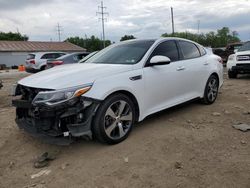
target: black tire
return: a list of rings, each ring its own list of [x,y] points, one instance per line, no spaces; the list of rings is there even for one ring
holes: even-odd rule
[[[205,104],[210,105],[208,104],[213,104],[215,101],[217,97],[219,88],[219,80],[217,76],[213,75],[211,75],[208,80],[206,84],[205,90],[204,91],[204,95],[202,99],[202,102]],[[215,82],[214,84],[212,83]],[[212,85],[214,86],[211,86]]]
[[[45,65],[41,67],[40,70],[43,71],[46,69],[46,65]]]
[[[100,142],[110,144],[116,144],[121,142],[127,138],[131,131],[135,121],[135,108],[133,103],[129,97],[123,94],[118,93],[118,94],[111,95],[111,96],[104,100],[100,106],[99,107],[94,118],[93,123],[92,130],[94,134],[94,138],[95,138]],[[126,111],[130,113],[126,115],[122,115],[123,112],[120,112],[120,106],[122,109],[121,105],[125,102],[125,106],[122,111]],[[109,116],[110,108],[114,114],[114,115],[118,115],[114,119],[113,116]],[[121,120],[126,116],[131,118],[131,121]],[[121,134],[120,130],[122,126],[123,133],[124,135],[120,138]],[[111,128],[112,132],[107,129],[111,127],[115,127],[116,128]],[[117,105],[117,108],[118,112],[114,109]],[[115,137],[116,134],[120,136]],[[106,132],[110,132],[109,134]],[[119,119],[118,121],[118,117],[119,116]],[[113,107],[114,110],[112,110]]]
[[[235,78],[237,78],[237,73],[229,70],[228,72],[228,76],[230,79]]]

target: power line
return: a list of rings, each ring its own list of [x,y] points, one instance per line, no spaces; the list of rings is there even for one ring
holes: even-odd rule
[[[59,22],[56,27],[58,36],[58,41],[60,42],[61,41],[62,27],[63,26],[60,26]]]
[[[103,11],[107,9],[108,8],[103,6],[103,1],[101,1],[101,6],[98,6],[98,12],[96,12],[96,14],[102,16],[98,19],[102,21],[102,32],[103,46],[105,49],[105,33],[104,22],[107,21],[106,15],[107,16],[108,16],[108,12]]]

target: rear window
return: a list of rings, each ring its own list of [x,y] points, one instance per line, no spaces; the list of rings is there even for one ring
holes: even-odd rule
[[[33,54],[28,54],[26,58],[26,60],[35,59],[35,55]]]
[[[184,58],[184,59],[188,59],[200,57],[200,53],[196,45],[190,42],[184,41],[179,41],[179,44],[181,48]]]
[[[49,54],[45,54],[40,58],[43,59],[56,59],[66,54],[60,53],[47,53]]]

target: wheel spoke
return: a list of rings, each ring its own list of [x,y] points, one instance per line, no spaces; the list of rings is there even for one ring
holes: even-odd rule
[[[118,123],[119,133],[120,138],[124,136],[126,133],[123,128],[122,124],[120,123]]]
[[[124,101],[120,101],[119,110],[118,116],[119,115],[121,115],[124,110],[127,103]]]
[[[105,114],[104,123],[105,127],[104,128],[106,135],[110,138],[116,140],[121,138],[125,136],[128,132],[132,125],[133,115],[130,105],[126,101],[122,100],[119,100],[112,103],[107,110]]]
[[[106,113],[106,117],[107,115],[113,117],[111,118],[116,118],[116,116],[114,112],[111,108],[112,107],[109,107]]]
[[[211,101],[213,101],[213,93],[210,91],[208,94],[208,99]]]
[[[128,112],[130,113],[127,115],[121,116],[120,120],[123,121],[132,121],[132,112]]]
[[[105,130],[108,135],[111,136],[112,131],[116,128],[117,124],[116,120],[113,124],[112,124],[106,129]]]

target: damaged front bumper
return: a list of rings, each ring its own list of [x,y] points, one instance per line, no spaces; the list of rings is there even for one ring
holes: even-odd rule
[[[13,100],[12,103],[16,108],[16,122],[19,128],[24,130],[32,135],[41,139],[45,142],[60,145],[67,145],[71,143],[78,137],[87,137],[90,139],[92,138],[91,123],[96,110],[100,102],[96,100],[83,97],[79,97],[74,100],[75,101],[67,102],[55,106],[39,105],[33,105],[30,101],[26,100],[18,99]]]

